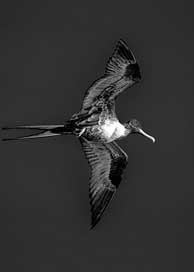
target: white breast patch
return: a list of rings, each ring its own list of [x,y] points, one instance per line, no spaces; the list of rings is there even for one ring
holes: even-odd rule
[[[117,120],[106,120],[104,124],[101,127],[102,131],[104,135],[107,139],[111,139],[113,136],[115,139],[120,137],[122,136],[125,136],[125,127]]]

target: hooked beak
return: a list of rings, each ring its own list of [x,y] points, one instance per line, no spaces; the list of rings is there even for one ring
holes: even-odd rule
[[[155,141],[155,138],[146,133],[141,129],[139,129],[139,133],[152,140],[154,144]]]

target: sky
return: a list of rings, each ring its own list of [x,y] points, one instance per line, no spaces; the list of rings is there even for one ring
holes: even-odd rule
[[[116,110],[121,123],[134,117],[141,122],[145,131],[156,138],[156,144],[139,135],[132,135],[118,142],[129,156],[129,162],[117,193],[100,222],[93,230],[89,230],[90,212],[88,193],[89,168],[78,140],[71,136],[15,142],[0,142],[1,181],[0,186],[0,212],[1,216],[0,235],[1,262],[0,269],[5,272],[10,271],[40,272],[87,271],[173,272],[193,271],[194,213],[194,175],[193,171],[194,149],[193,101],[194,37],[193,1],[78,1],[7,1],[2,4],[0,12],[0,126],[31,124],[61,124],[73,114],[79,111],[84,93],[91,84],[104,73],[106,62],[113,51],[116,43],[120,38],[124,39],[134,53],[141,67],[142,82],[127,90],[117,99]],[[9,135],[1,132],[1,137]]]

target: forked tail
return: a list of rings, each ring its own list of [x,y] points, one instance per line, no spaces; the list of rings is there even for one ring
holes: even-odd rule
[[[26,136],[11,138],[3,138],[2,140],[4,141],[28,139],[41,138],[46,137],[59,136],[65,134],[72,134],[73,132],[73,130],[71,124],[67,122],[66,124],[56,125],[29,125],[10,127],[2,127],[2,130],[11,130],[11,129],[15,130],[22,129],[39,130],[39,132],[31,134]],[[40,131],[41,129],[41,133]]]

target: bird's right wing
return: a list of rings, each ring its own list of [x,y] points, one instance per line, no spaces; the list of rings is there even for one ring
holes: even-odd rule
[[[135,57],[132,52],[127,45],[122,39],[120,39],[117,44],[115,49],[112,55],[109,59],[107,63],[105,71],[105,75],[111,75],[113,76],[118,75],[123,76],[126,72],[129,65],[136,63],[136,61]]]
[[[82,111],[92,106],[98,98],[104,94],[109,98],[114,98],[121,92],[128,87],[133,85],[135,82],[131,78],[132,75],[137,74],[138,77],[140,77],[139,65],[138,65],[134,56],[132,52],[128,47],[124,41],[120,39],[117,44],[115,49],[112,55],[109,59],[107,63],[104,76],[98,80],[94,82],[90,88],[86,91],[82,107]]]
[[[90,181],[89,192],[91,208],[91,212],[92,218],[91,227],[93,227],[97,224],[106,208],[113,196],[115,192],[121,181],[123,171],[127,165],[128,157],[124,151],[114,142],[106,144],[101,143],[97,142],[89,141],[83,137],[80,137],[80,141],[82,145],[83,150],[91,168],[91,176]]]

